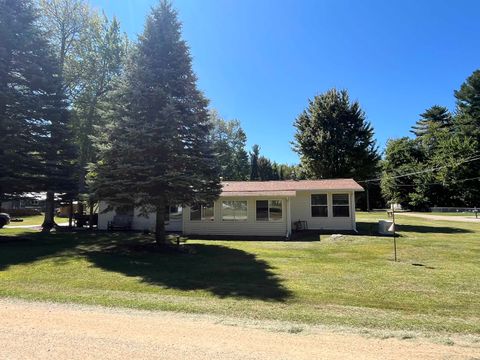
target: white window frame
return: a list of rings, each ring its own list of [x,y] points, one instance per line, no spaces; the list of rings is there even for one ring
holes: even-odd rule
[[[283,222],[284,220],[284,203],[283,199],[256,199],[255,202],[255,221],[258,222],[262,223],[267,222]],[[281,218],[277,220],[273,219],[270,218],[270,202],[273,201],[279,201],[281,202],[282,216]],[[268,219],[262,220],[258,220],[257,215],[257,202],[259,201],[267,201],[267,209]]]
[[[326,218],[330,217],[331,213],[329,204],[330,200],[329,199],[330,197],[328,193],[311,193],[310,196],[310,217],[315,219],[320,218]],[[315,195],[325,195],[326,197],[326,204],[324,205],[313,205],[312,201],[312,197]],[[312,207],[326,207],[327,211],[327,216],[313,216],[312,213]]]
[[[247,222],[249,217],[248,214],[249,203],[248,200],[222,200],[221,205],[221,216],[222,222]],[[245,202],[246,204],[246,215],[247,213],[246,219],[235,219],[235,218],[230,220],[228,219],[224,219],[223,216],[223,206],[224,202]]]
[[[193,219],[191,218],[192,212],[192,207],[190,207],[190,212],[189,217],[190,221],[195,222],[203,222],[201,221],[207,222],[211,222],[215,221],[215,204],[210,205],[212,206],[200,205],[200,219]],[[212,208],[213,210],[213,218],[206,218],[205,215],[205,208]]]
[[[332,217],[339,218],[345,218],[343,219],[351,218],[352,214],[351,205],[350,194],[348,193],[335,193],[333,194],[332,195]],[[346,195],[348,200],[348,204],[336,205],[334,203],[334,196],[337,195]],[[348,210],[348,216],[336,216],[334,211],[335,207],[346,207]]]

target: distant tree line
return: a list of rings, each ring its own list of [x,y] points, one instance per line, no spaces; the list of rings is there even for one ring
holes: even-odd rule
[[[412,129],[413,138],[405,137],[390,140],[387,145],[384,158],[381,163],[382,172],[381,179],[381,187],[383,196],[387,199],[413,209],[424,209],[434,206],[467,206],[474,207],[480,205],[480,69],[470,75],[454,94],[456,101],[456,108],[453,114],[444,106],[435,105],[429,108],[422,114]]]

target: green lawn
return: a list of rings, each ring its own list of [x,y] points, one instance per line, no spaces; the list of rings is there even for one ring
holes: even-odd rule
[[[7,241],[0,239],[0,296],[138,308],[214,314],[257,319],[275,319],[303,323],[404,330],[437,331],[480,334],[480,225],[467,223],[435,222],[398,215],[400,234],[398,244],[400,263],[392,262],[392,239],[375,236],[350,236],[332,242],[326,234],[320,242],[220,241],[189,240],[190,254],[164,254],[147,252],[135,245],[150,240],[143,235],[71,233],[46,235],[15,229],[0,230],[0,235],[9,235],[22,241]],[[369,233],[378,218],[386,218],[383,213],[359,214],[359,228]]]
[[[40,225],[42,224],[44,219],[44,215],[43,214],[41,215],[25,216],[19,217],[21,216],[17,216],[14,218],[19,218],[24,220],[21,222],[12,222],[8,225],[14,226],[19,225]],[[68,218],[61,218],[55,217],[55,221],[58,223],[68,222]]]

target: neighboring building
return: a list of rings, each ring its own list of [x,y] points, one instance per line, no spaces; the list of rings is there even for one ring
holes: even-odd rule
[[[356,230],[355,215],[355,191],[364,191],[361,186],[352,179],[327,179],[329,180],[273,181],[260,182],[256,181],[227,181],[222,183],[223,188],[219,198],[211,206],[172,207],[169,212],[169,218],[166,222],[167,231],[181,231],[186,235],[229,236],[260,236],[289,237],[294,230],[299,227],[311,230]],[[150,213],[148,217],[138,216],[140,212],[135,208],[132,215],[132,228],[136,230],[153,230],[155,226],[155,215]],[[101,213],[107,207],[107,203],[101,202],[99,214],[99,229],[106,230],[109,221],[113,219],[115,211]]]
[[[27,193],[16,199],[8,200],[0,203],[0,209],[7,212],[12,211],[23,211],[21,210],[34,211],[39,212],[44,211],[45,205],[45,193]]]

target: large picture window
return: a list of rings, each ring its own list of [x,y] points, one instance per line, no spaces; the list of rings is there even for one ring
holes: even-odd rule
[[[333,194],[332,196],[333,208],[333,216],[336,217],[348,217],[350,216],[349,195],[350,194]]]
[[[327,194],[312,194],[311,197],[311,216],[314,217],[328,217],[328,205]]]
[[[193,221],[214,221],[214,209],[213,205],[193,205],[190,209],[190,220]]]
[[[256,200],[256,221],[281,221],[283,217],[282,212],[282,200]]]
[[[222,201],[222,220],[227,221],[246,221],[248,217],[247,210],[247,201]]]

